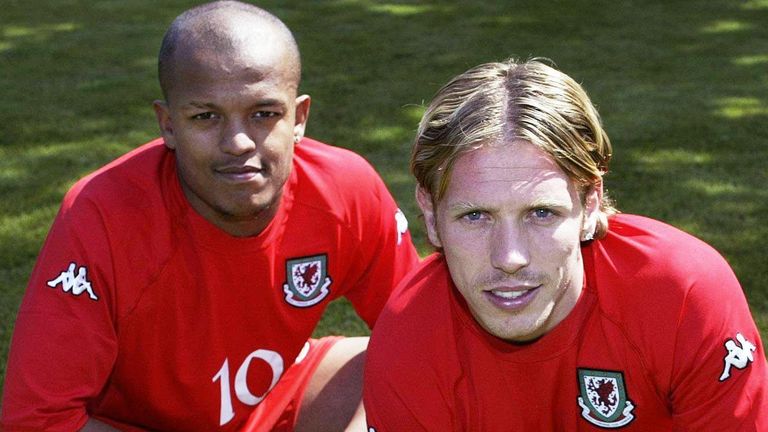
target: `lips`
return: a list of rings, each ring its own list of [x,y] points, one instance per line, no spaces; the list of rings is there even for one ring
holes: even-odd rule
[[[218,175],[232,182],[246,182],[266,178],[266,170],[264,169],[249,165],[233,165],[231,166],[225,166],[214,170]]]
[[[497,287],[483,292],[484,296],[494,305],[499,308],[512,311],[522,309],[532,302],[538,292],[541,285],[535,286]]]
[[[528,292],[528,290],[524,291],[492,291],[493,294],[500,297],[507,299],[514,299],[518,298],[522,296]]]

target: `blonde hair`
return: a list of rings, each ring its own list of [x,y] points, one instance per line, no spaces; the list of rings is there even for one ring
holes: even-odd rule
[[[536,59],[521,62],[511,60],[479,65],[456,77],[439,90],[427,109],[420,123],[411,158],[411,170],[419,185],[430,193],[435,203],[442,198],[449,182],[453,165],[462,154],[485,145],[509,142],[521,139],[532,143],[548,154],[577,185],[582,196],[592,188],[598,186],[607,172],[612,150],[609,138],[602,127],[599,115],[583,88],[570,77]],[[607,231],[608,217],[617,212],[605,193],[600,206],[600,216],[595,238],[602,238]]]

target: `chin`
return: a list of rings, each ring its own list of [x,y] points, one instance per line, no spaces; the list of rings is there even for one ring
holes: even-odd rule
[[[541,335],[535,332],[523,334],[518,333],[510,334],[498,335],[494,335],[497,337],[511,343],[518,344],[525,344],[535,342]]]
[[[251,206],[244,208],[233,209],[233,211],[229,213],[230,217],[235,220],[248,221],[260,218],[266,213],[268,213],[270,206],[264,205],[259,206]]]
[[[246,218],[251,217],[255,217],[272,207],[279,199],[278,195],[272,194],[268,195],[263,193],[261,194],[248,194],[230,197],[229,201],[222,203],[221,208],[227,209],[227,213],[234,217]]]
[[[526,343],[534,341],[543,335],[543,323],[530,323],[529,321],[528,325],[505,325],[505,323],[499,323],[495,326],[496,332],[489,332],[497,337],[513,343]]]

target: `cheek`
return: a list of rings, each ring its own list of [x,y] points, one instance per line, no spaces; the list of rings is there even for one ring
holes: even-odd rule
[[[270,126],[264,125],[265,126],[261,131],[261,137],[264,141],[272,143],[276,145],[283,146],[287,143],[292,143],[294,134],[294,121],[292,116],[287,116],[274,123]]]
[[[488,268],[479,263],[463,256],[456,255],[453,253],[450,254],[446,253],[445,256],[451,278],[460,293],[466,297],[471,295],[472,287],[476,285],[476,281],[481,277],[483,269]]]
[[[490,247],[487,237],[482,230],[465,230],[454,227],[439,227],[443,251],[453,278],[459,287],[466,284],[471,284],[476,279],[489,271],[491,267],[490,258]]]
[[[292,129],[288,131],[288,128],[276,126],[260,139],[262,150],[268,154],[274,159],[282,159],[286,158],[290,159],[293,153],[294,147],[293,134]]]
[[[470,230],[465,228],[457,221],[448,221],[444,215],[436,214],[436,230],[442,244],[445,254],[460,257],[466,255],[472,255],[482,248],[482,233],[478,230]]]
[[[218,140],[215,134],[196,132],[191,128],[177,132],[176,139],[176,146],[177,158],[189,164],[197,164],[213,159],[218,150]]]
[[[187,178],[192,177],[199,178],[204,176],[204,174],[207,170],[208,163],[213,159],[213,157],[202,152],[200,148],[191,147],[191,146],[189,147],[177,147],[176,152],[176,157],[178,168]]]
[[[269,154],[279,173],[286,176],[291,170],[294,151],[292,142],[290,145],[280,145],[272,146],[269,150]]]
[[[542,239],[532,244],[536,244],[538,261],[539,265],[544,267],[557,268],[566,273],[571,271],[571,268],[579,263],[580,251],[580,246],[578,224],[571,224],[574,226],[564,227],[553,232],[549,238]]]

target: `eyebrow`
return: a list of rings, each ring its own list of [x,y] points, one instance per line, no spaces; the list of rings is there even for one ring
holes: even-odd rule
[[[201,102],[191,101],[183,106],[183,108],[185,107],[200,108],[198,109],[207,108],[217,108],[217,105],[213,103],[205,103]]]
[[[266,99],[261,99],[259,100],[255,103],[250,106],[254,107],[273,106],[278,106],[283,107],[287,106],[285,102],[279,99],[271,98],[264,98]]]
[[[486,208],[485,206],[476,204],[468,201],[459,201],[448,206],[447,209],[452,212],[462,212]]]
[[[286,103],[279,99],[273,98],[264,98],[266,99],[261,99],[250,105],[251,109],[255,108],[271,106],[278,106],[283,108],[288,107]],[[218,104],[211,102],[201,102],[193,100],[184,105],[188,107],[199,108],[219,108]]]
[[[540,199],[536,199],[526,205],[527,209],[546,208],[555,208],[571,210],[573,207],[572,203],[567,201],[555,199],[542,198]],[[476,210],[487,210],[491,207],[482,203],[475,203],[467,201],[459,201],[448,206],[447,207],[447,211],[455,213],[461,213]]]
[[[528,205],[533,208],[552,207],[563,208],[568,208],[568,209],[572,208],[571,202],[569,201],[554,199],[544,198],[542,199],[536,199]]]

